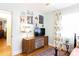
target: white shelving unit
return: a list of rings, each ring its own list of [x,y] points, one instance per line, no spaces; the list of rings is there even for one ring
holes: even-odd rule
[[[58,9],[55,14],[56,18],[56,19],[54,23],[56,24],[54,24],[54,28],[55,32],[54,35],[55,47],[59,47],[60,43],[61,35],[61,31],[60,33],[61,29],[61,13]]]

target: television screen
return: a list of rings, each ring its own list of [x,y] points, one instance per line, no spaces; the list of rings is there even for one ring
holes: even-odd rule
[[[41,31],[40,28],[36,27],[34,31],[34,35],[36,36],[40,36]]]
[[[45,28],[35,28],[34,33],[35,36],[44,36],[45,34]]]
[[[41,34],[39,35],[44,36],[45,34],[45,28],[40,28],[41,30]]]

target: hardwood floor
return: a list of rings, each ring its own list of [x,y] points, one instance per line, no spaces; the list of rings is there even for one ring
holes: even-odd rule
[[[0,56],[11,56],[12,52],[11,54],[11,47],[9,46],[7,46],[6,39],[2,38],[0,38]]]
[[[45,47],[38,49],[33,52],[28,54],[24,53],[17,54],[16,56],[34,56],[38,53],[42,52],[52,47],[50,46],[45,46]]]
[[[41,52],[42,52],[50,48],[53,48],[50,46],[45,46],[45,47],[38,49],[33,52],[28,54],[24,53],[20,53],[15,56],[35,56]],[[67,51],[59,50],[60,52],[60,56],[69,56],[69,54],[66,55],[65,52]]]

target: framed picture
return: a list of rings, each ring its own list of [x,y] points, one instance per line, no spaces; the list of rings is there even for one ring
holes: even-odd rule
[[[27,21],[27,17],[23,16],[20,17],[20,22],[23,23],[25,23]]]
[[[33,16],[27,16],[27,23],[29,24],[33,24]]]
[[[28,18],[24,16],[20,16],[20,31],[24,33],[26,28],[25,29],[26,24],[25,26],[27,19]]]
[[[43,24],[44,22],[44,17],[41,15],[39,15],[39,24]]]

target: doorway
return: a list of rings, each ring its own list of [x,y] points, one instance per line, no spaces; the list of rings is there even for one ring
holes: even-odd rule
[[[11,56],[11,12],[6,11],[2,10],[0,10],[0,56]]]

